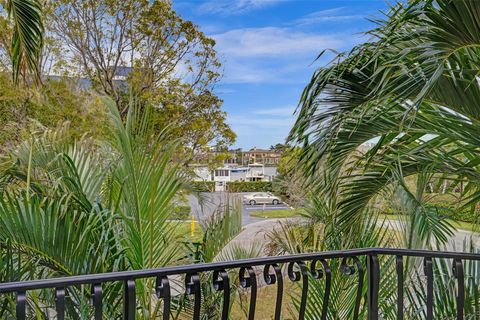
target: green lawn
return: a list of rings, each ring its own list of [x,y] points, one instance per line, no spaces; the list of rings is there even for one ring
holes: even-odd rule
[[[296,216],[300,215],[300,210],[303,210],[301,209],[284,209],[280,210],[264,210],[252,211],[249,215],[253,217],[268,218],[287,218]]]
[[[201,241],[203,236],[203,232],[200,225],[199,226],[198,220],[195,224],[194,232],[192,237],[191,226],[191,221],[176,221],[174,222],[170,222],[173,226],[173,227],[180,238],[184,238],[186,242],[187,241],[197,242]]]

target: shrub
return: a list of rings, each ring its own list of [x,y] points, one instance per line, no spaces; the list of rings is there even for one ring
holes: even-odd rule
[[[199,192],[214,192],[215,190],[215,182],[213,181],[194,181],[190,183],[194,189]]]
[[[257,181],[253,182],[249,181],[236,181],[234,182],[227,182],[227,190],[230,192],[272,192],[273,190],[272,182],[264,181]]]

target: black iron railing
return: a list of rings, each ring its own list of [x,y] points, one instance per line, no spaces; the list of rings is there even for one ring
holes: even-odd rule
[[[172,299],[171,281],[172,277],[185,276],[185,294],[193,296],[193,319],[200,319],[202,296],[200,274],[211,272],[213,276],[212,285],[214,290],[223,293],[222,319],[227,319],[230,302],[231,278],[233,269],[239,271],[238,280],[241,287],[249,291],[250,299],[248,314],[248,319],[254,319],[256,308],[258,287],[265,285],[277,285],[274,318],[280,320],[284,291],[284,281],[288,279],[295,282],[301,281],[301,296],[298,311],[298,319],[304,319],[307,298],[308,294],[322,294],[321,318],[326,320],[333,272],[340,272],[346,276],[354,276],[358,278],[353,319],[358,319],[361,302],[366,302],[368,320],[379,320],[379,288],[381,276],[379,257],[389,256],[395,259],[395,264],[397,283],[397,302],[396,313],[397,319],[404,319],[404,257],[418,257],[423,259],[423,271],[426,278],[426,319],[433,319],[434,293],[432,260],[437,259],[447,259],[452,262],[453,274],[457,282],[456,307],[456,319],[463,319],[465,298],[464,260],[480,260],[480,254],[379,248],[368,248],[328,252],[271,257],[224,262],[166,267],[157,269],[119,272],[20,282],[0,283],[0,297],[7,293],[15,293],[16,301],[16,319],[25,319],[28,291],[40,289],[53,289],[55,293],[56,318],[60,320],[65,318],[66,302],[66,293],[70,288],[81,285],[90,286],[90,290],[94,319],[108,318],[103,311],[103,294],[102,285],[113,282],[123,282],[123,319],[134,319],[136,312],[136,279],[155,278],[155,290],[158,297],[163,300],[163,319],[169,319]],[[308,276],[325,282],[324,292],[308,292]],[[336,259],[340,261],[340,270],[332,270],[329,262]],[[362,296],[365,283],[367,287],[366,299]],[[256,271],[263,267],[263,271],[258,278]]]

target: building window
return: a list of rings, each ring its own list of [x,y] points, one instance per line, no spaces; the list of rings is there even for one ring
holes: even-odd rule
[[[215,176],[220,177],[218,176],[223,177],[229,176],[229,170],[215,170]]]

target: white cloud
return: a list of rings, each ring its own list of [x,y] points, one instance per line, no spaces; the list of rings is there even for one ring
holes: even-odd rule
[[[277,107],[273,108],[269,108],[254,110],[253,113],[257,115],[265,115],[281,117],[285,117],[292,116],[294,112],[295,108],[296,107]]]
[[[216,0],[212,0],[204,3],[198,9],[200,13],[204,13],[229,15],[233,15],[240,14],[250,11],[260,9],[274,5],[278,3],[287,1],[289,0],[224,0],[220,1]]]
[[[344,42],[336,35],[322,35],[295,31],[289,28],[268,27],[258,28],[236,29],[211,36],[217,41],[217,48],[220,53],[224,54],[229,58],[233,56],[240,57],[255,57],[288,56],[302,54],[309,54],[318,52],[325,48],[335,48],[341,46]]]
[[[225,61],[225,72],[224,83],[296,83],[305,81],[305,74],[311,73],[313,69],[311,65],[321,50],[328,48],[340,50],[351,45],[354,38],[349,34],[321,34],[310,32],[304,32],[285,27],[265,27],[263,28],[255,28],[235,29],[222,33],[211,35],[217,42],[216,49]]]
[[[337,8],[329,9],[317,11],[309,14],[301,18],[294,21],[294,24],[304,25],[321,23],[326,22],[338,22],[354,20],[363,19],[364,17],[363,15],[351,14],[344,14],[347,8],[343,7],[339,7]]]

